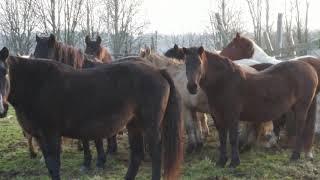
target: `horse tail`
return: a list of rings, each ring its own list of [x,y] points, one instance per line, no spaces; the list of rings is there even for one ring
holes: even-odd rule
[[[166,109],[162,126],[162,134],[163,158],[164,175],[164,179],[178,179],[180,172],[180,166],[183,159],[183,127],[182,114],[181,110],[182,108],[181,99],[180,95],[176,89],[173,81],[169,75],[166,70],[160,70],[162,76],[166,79],[170,86],[170,93],[168,103]]]

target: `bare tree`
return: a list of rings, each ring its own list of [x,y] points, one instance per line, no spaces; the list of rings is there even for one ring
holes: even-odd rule
[[[82,9],[84,2],[84,0],[65,0],[64,7],[64,16],[65,20],[64,21],[64,42],[68,44],[74,45],[75,43],[75,37],[76,29],[79,24],[80,19],[83,16]]]
[[[136,37],[141,35],[144,29],[147,24],[146,21],[140,22],[138,21],[138,17],[139,9],[141,5],[141,1],[137,0],[105,0],[105,7],[106,5],[107,14],[104,19],[108,29],[111,39],[112,50],[114,54],[118,54],[123,53],[127,54],[133,52],[133,45],[136,41]]]
[[[0,3],[1,18],[0,23],[1,23],[0,28],[1,32],[5,39],[5,43],[11,50],[13,52],[24,54],[29,54],[32,48],[34,39],[32,39],[34,31],[36,26],[36,22],[34,5],[34,0],[5,0]]]
[[[218,0],[216,9],[209,11],[210,24],[209,29],[211,36],[212,34],[212,40],[213,38],[216,43],[216,48],[221,48],[233,38],[236,32],[239,32],[243,30],[243,25],[241,15],[242,12],[237,8],[233,6],[233,5],[235,1],[233,0]]]
[[[55,35],[59,39],[61,39],[62,23],[61,19],[63,16],[63,5],[64,5],[62,0],[49,0],[51,1],[45,0],[37,0],[36,6],[38,10],[37,11],[37,15],[40,25],[40,29],[41,29],[43,33],[47,33],[47,34],[51,33]]]
[[[254,28],[254,36],[255,42],[259,45],[261,45],[262,41],[262,0],[246,0],[247,2],[251,17]]]

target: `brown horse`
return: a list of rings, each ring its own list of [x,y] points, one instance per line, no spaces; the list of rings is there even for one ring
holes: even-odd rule
[[[260,47],[252,40],[248,38],[237,33],[231,42],[221,51],[221,55],[225,56],[233,60],[247,61],[262,70],[269,67],[270,65],[275,64],[282,62],[282,61],[270,56]],[[274,128],[275,134],[279,136],[281,128],[286,127],[286,135],[287,141],[286,143],[290,146],[294,146],[294,143],[290,143],[295,141],[295,134],[294,132],[295,128],[294,123],[289,123],[295,120],[291,110],[282,116],[284,117],[279,121],[274,121]],[[311,152],[310,146],[305,146],[305,152]],[[297,58],[291,60],[300,60],[305,58]],[[287,123],[286,122],[288,118],[292,118]]]
[[[226,143],[228,132],[232,149],[232,153],[230,167],[235,167],[240,164],[240,160],[238,150],[238,130],[239,120],[244,120],[254,122],[263,122],[277,119],[286,112],[292,109],[295,115],[297,124],[296,128],[297,138],[296,144],[290,160],[296,160],[300,158],[300,154],[303,147],[306,143],[312,145],[314,134],[315,118],[312,117],[315,112],[316,101],[315,96],[319,90],[318,86],[320,74],[320,61],[311,57],[298,61],[283,62],[273,66],[261,72],[250,72],[233,63],[232,61],[219,55],[204,51],[203,47],[194,48],[184,48],[184,52],[186,56],[186,74],[188,79],[188,83],[187,87],[190,93],[196,93],[199,85],[204,90],[208,98],[211,114],[215,116],[215,124],[218,130],[220,143],[220,156],[217,165],[224,167],[227,161],[227,154]]]
[[[130,147],[130,158],[126,179],[134,179],[136,175],[143,156],[143,142],[142,138],[144,134],[151,150],[152,156],[152,179],[161,180],[161,159],[163,159],[164,173],[164,179],[178,179],[183,152],[183,128],[181,112],[181,100],[172,80],[165,70],[158,70],[147,65],[136,57],[129,57],[125,62],[108,65],[102,65],[98,67],[78,70],[64,64],[55,61],[40,59],[33,59],[29,60],[19,57],[9,56],[8,48],[3,48],[0,52],[0,61],[4,66],[0,66],[0,82],[1,96],[4,100],[0,104],[0,116],[4,118],[8,110],[8,101],[15,109],[19,123],[23,129],[37,139],[45,159],[46,164],[52,179],[60,179],[60,150],[61,136],[82,139],[94,139],[112,136],[125,126],[127,127]],[[10,89],[5,85],[10,83]]]
[[[107,49],[107,48],[101,46],[101,43],[102,41],[100,36],[97,36],[96,41],[93,41],[89,38],[91,37],[87,35],[85,38],[86,48],[85,47],[85,52],[86,54],[94,56],[97,59],[103,62],[104,63],[110,63],[112,62],[112,58],[110,54]]]
[[[97,65],[101,63],[101,62],[94,60],[88,59],[86,55],[83,54],[81,50],[76,48],[57,41],[55,36],[52,34],[48,37],[42,37],[36,36],[36,40],[37,42],[36,47],[34,53],[34,58],[40,58],[51,59],[71,66],[76,69],[95,67]],[[86,170],[90,168],[91,162],[91,154],[89,146],[89,142],[83,138],[82,143],[83,143],[84,157],[84,161],[82,169]],[[95,143],[98,154],[99,160],[97,163],[97,167],[103,167],[106,158],[104,153],[102,140],[96,138]],[[115,136],[108,138],[108,143],[107,152],[111,154],[116,152],[117,148],[116,135]],[[81,149],[81,144],[78,143],[79,149]]]

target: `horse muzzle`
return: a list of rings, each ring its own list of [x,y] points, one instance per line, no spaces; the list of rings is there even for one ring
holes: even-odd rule
[[[198,88],[197,84],[193,83],[189,83],[187,84],[187,88],[189,92],[189,93],[194,94],[196,94],[198,89]]]

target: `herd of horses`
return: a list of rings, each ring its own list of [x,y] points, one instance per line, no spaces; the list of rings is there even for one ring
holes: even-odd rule
[[[108,153],[117,152],[117,134],[125,128],[127,129],[130,148],[129,164],[125,179],[134,179],[146,152],[150,154],[152,165],[152,180],[160,179],[162,175],[166,179],[178,179],[184,152],[184,128],[188,139],[186,151],[189,153],[200,150],[204,142],[205,137],[209,134],[208,119],[205,114],[210,114],[219,135],[220,151],[217,166],[224,167],[228,161],[227,148],[228,135],[231,147],[231,159],[229,167],[235,168],[240,164],[239,149],[239,142],[247,141],[248,137],[239,140],[239,121],[249,121],[247,134],[253,133],[256,138],[261,130],[271,126],[271,130],[263,132],[263,140],[268,144],[276,142],[274,136],[280,137],[280,131],[283,126],[293,126],[294,132],[293,136],[294,142],[291,160],[299,160],[301,152],[305,151],[307,158],[313,158],[312,147],[315,132],[316,96],[319,92],[320,68],[320,59],[310,56],[300,57],[287,61],[281,61],[269,56],[251,40],[238,34],[221,52],[210,52],[201,47],[180,48],[177,44],[163,55],[154,53],[149,49],[141,50],[140,55],[113,60],[107,49],[101,45],[102,41],[99,35],[94,42],[88,35],[85,39],[86,47],[84,53],[79,49],[57,41],[54,35],[47,37],[36,37],[37,44],[32,57],[13,56],[5,46],[0,52],[0,118],[6,117],[10,103],[15,110],[18,122],[29,139],[35,138],[42,152],[51,179],[60,179],[60,167],[61,137],[77,139],[82,143],[84,155],[83,168],[90,169],[92,156],[89,145],[90,140],[94,140],[97,153],[97,167],[103,168],[106,162],[106,155],[103,145],[103,139],[108,138]]]

